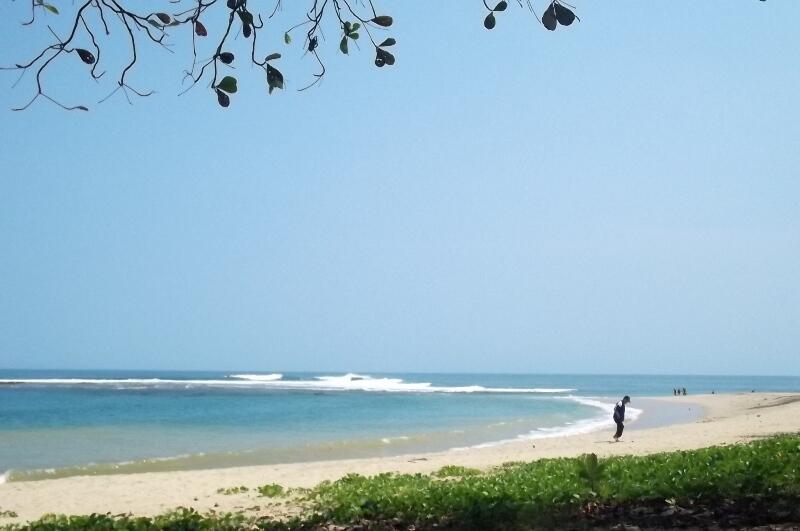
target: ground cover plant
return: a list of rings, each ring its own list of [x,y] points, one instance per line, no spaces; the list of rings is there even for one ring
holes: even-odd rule
[[[601,459],[589,455],[578,458],[545,459],[528,463],[513,463],[484,474],[450,478],[422,475],[383,474],[370,478],[354,475],[320,485],[310,493],[314,508],[332,521],[357,521],[361,519],[395,519],[422,524],[445,521],[486,527],[527,522],[551,521],[586,512],[587,507],[603,503],[617,504],[669,499],[695,503],[761,496],[800,496],[800,436],[780,436],[746,444],[658,454],[638,457],[630,456]]]
[[[286,495],[287,493],[283,486],[277,484],[271,483],[273,484],[266,484],[261,486],[257,489],[260,496],[269,497],[280,497]]]
[[[221,488],[216,491],[219,494],[228,495],[245,493],[249,491],[249,488],[245,486],[234,486],[236,487]]]
[[[306,513],[289,523],[236,515],[200,514],[188,509],[151,519],[126,516],[50,517],[28,525],[8,527],[15,530],[106,529],[275,529],[323,529],[322,524],[354,525],[376,529],[428,529],[434,527],[460,529],[527,529],[541,526],[576,527],[632,521],[654,525],[675,525],[716,524],[721,520],[729,525],[800,521],[800,435],[785,435],[743,444],[634,457],[630,456],[599,459],[591,455],[574,458],[544,459],[528,463],[511,463],[486,472],[460,467],[446,467],[433,474],[381,474],[369,477],[352,474],[333,482],[324,482],[302,495]]]

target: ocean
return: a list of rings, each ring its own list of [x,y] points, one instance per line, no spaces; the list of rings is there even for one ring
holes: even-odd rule
[[[631,428],[691,418],[702,413],[677,400],[672,404],[639,397],[671,396],[673,387],[685,387],[689,393],[769,391],[800,391],[800,377],[712,376],[439,374],[377,374],[106,371],[40,371],[0,370],[0,481],[30,480],[77,475],[208,468],[357,457],[385,456],[493,444],[520,438],[532,439],[591,431],[609,425],[614,402],[626,394],[634,398],[627,417]]]

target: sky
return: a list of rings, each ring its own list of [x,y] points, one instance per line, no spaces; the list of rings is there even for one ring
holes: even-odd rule
[[[575,0],[581,21],[550,34],[513,1],[490,33],[481,25],[486,12],[480,0],[378,2],[394,23],[396,65],[377,69],[368,46],[341,56],[333,29],[321,47],[328,68],[324,81],[308,91],[296,91],[312,79],[315,63],[302,55],[301,35],[288,47],[282,32],[299,18],[287,8],[264,39],[264,53],[278,50],[287,87],[268,96],[263,74],[243,64],[244,39],[232,42],[239,90],[224,110],[205,85],[178,96],[188,59],[185,33],[173,38],[175,54],[144,48],[129,81],[158,93],[130,104],[119,94],[97,105],[112,85],[95,85],[77,58],[57,66],[45,78],[49,90],[70,104],[87,104],[90,112],[65,112],[42,100],[23,112],[10,112],[33,94],[30,75],[15,88],[16,72],[0,74],[0,368],[163,369],[283,371],[742,374],[800,375],[800,35],[796,0],[671,2]],[[24,28],[25,2],[1,3],[0,63],[8,65],[32,56],[49,36],[43,25]],[[73,4],[55,2],[63,13],[46,21],[61,29]],[[108,46],[104,61],[123,60],[124,48],[120,43]],[[219,20],[208,18],[209,34],[220,30]]]

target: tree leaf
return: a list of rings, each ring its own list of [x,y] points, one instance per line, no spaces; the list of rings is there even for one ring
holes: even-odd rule
[[[217,97],[219,105],[225,108],[229,107],[230,101],[230,100],[229,96],[220,90],[216,90]]]
[[[349,36],[351,39],[356,40],[358,39],[360,35],[356,32],[352,32]]]
[[[79,105],[75,107],[78,110],[85,111],[89,111],[89,110],[86,106],[82,105]]]
[[[348,49],[347,36],[343,36],[341,40],[339,45],[340,51],[344,54],[348,54]]]
[[[392,17],[384,15],[385,16],[377,16],[371,20],[374,23],[379,26],[385,27],[389,27],[392,25],[393,21]]]
[[[90,65],[95,63],[95,58],[93,54],[87,50],[78,48],[77,47],[76,51],[83,62]]]
[[[281,58],[281,54],[279,53],[274,53],[270,54],[265,57],[265,61],[275,60]]]
[[[386,64],[390,66],[395,63],[395,59],[394,55],[387,51],[380,48],[376,48],[376,66],[379,60]],[[382,64],[378,66],[383,66]]]
[[[361,26],[360,23],[357,22],[353,24],[351,30],[353,32],[358,31]]]
[[[237,86],[237,81],[235,77],[229,76],[225,76],[218,84],[216,88],[229,94],[236,93],[238,89]]]
[[[204,25],[199,21],[195,21],[195,31],[196,35],[203,37],[207,36],[207,31]]]
[[[227,65],[232,63],[234,61],[235,57],[233,53],[229,52],[223,52],[219,54],[219,58],[221,62]]]
[[[161,12],[160,13],[156,13],[155,16],[164,24],[170,24],[172,19],[171,18],[168,14]]]
[[[555,4],[554,9],[556,18],[559,24],[566,26],[568,26],[572,24],[576,18],[574,12],[568,8],[560,4]]]
[[[284,35],[284,41],[287,45],[291,43],[291,37],[289,33],[287,31]]]
[[[59,13],[58,9],[54,6],[49,4],[39,4],[41,5],[46,9],[52,13],[55,14],[59,14]]]
[[[152,26],[160,30],[163,30],[163,25],[156,21],[151,19],[148,19],[147,22]]]
[[[248,11],[240,11],[239,14],[241,20],[244,25],[252,25],[253,23],[253,14]]]
[[[557,26],[557,19],[555,13],[554,7],[554,3],[546,8],[542,16],[542,23],[545,27],[547,29],[551,31],[555,30]]]
[[[508,5],[506,1],[502,0],[495,6],[494,11],[505,11]]]
[[[379,46],[383,47],[386,46],[391,46],[397,43],[395,39],[390,37],[390,38],[385,39]]]
[[[486,17],[484,21],[484,25],[486,29],[490,30],[494,28],[496,24],[496,20],[493,12],[490,12]]]
[[[284,89],[284,79],[282,73],[277,69],[268,64],[267,67],[267,81],[269,89],[269,93],[271,94],[274,88]]]

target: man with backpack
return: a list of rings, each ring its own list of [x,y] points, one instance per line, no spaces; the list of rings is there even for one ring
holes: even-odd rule
[[[622,435],[624,428],[625,408],[627,403],[630,403],[630,397],[626,395],[621,401],[617,402],[614,408],[613,419],[617,426],[615,434],[613,437],[616,443]]]

